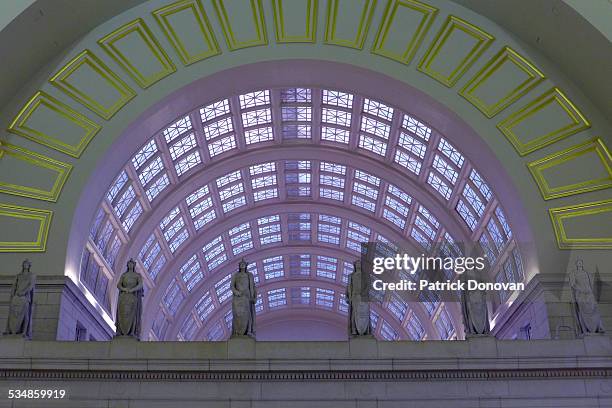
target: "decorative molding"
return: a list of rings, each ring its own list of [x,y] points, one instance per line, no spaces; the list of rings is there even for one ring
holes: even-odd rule
[[[415,0],[390,0],[386,6],[382,21],[379,29],[372,49],[372,53],[386,57],[405,64],[409,64],[436,16],[439,10],[434,7]],[[385,44],[391,27],[397,15],[397,12],[400,7],[406,8],[422,14],[421,20],[410,38],[407,38],[406,48],[401,54],[385,49]],[[400,25],[409,26],[408,24],[399,23]]]
[[[221,52],[208,18],[200,1],[201,0],[182,0],[158,9],[152,12],[161,29],[168,40],[179,56],[184,65],[189,65],[194,63],[220,54]],[[171,23],[171,17],[182,12],[186,12],[191,13],[200,33],[202,34],[203,43],[207,45],[207,50],[198,53],[192,54]]]
[[[318,0],[302,0],[302,3],[305,3],[306,15],[305,35],[287,35],[286,30],[285,17],[283,11],[283,3],[289,0],[272,0],[272,4],[274,13],[274,17],[276,41],[279,43],[316,43],[316,34],[318,11]],[[295,4],[298,0],[290,0],[291,3]]]
[[[132,77],[137,84],[143,88],[147,88],[168,75],[174,73],[177,69],[154,36],[142,18],[138,18],[126,24],[102,38],[97,43]],[[152,55],[160,63],[160,70],[153,74],[147,76],[138,69],[132,55],[131,57],[119,48],[117,43],[131,35],[136,35],[142,40],[144,48],[148,48]]]
[[[568,219],[599,214],[612,213],[612,199],[599,201],[549,209],[549,213],[557,240],[559,249],[612,249],[612,236],[596,238],[574,238],[568,237],[564,221]],[[603,217],[610,217],[612,214],[609,215]]]
[[[268,45],[268,42],[265,23],[262,0],[249,0],[251,9],[251,15],[255,31],[257,35],[256,38],[242,41],[237,39],[232,27],[227,11],[224,4],[224,0],[212,0],[217,15],[223,31],[228,47],[231,51],[254,46]]]
[[[542,195],[545,200],[562,197],[609,188],[612,186],[612,157],[604,142],[599,138],[595,138],[586,142],[571,147],[562,151],[555,153],[533,162],[529,163],[528,167],[540,189]],[[544,174],[544,171],[559,165],[566,163],[591,152],[595,152],[600,160],[608,176],[595,179],[590,179],[579,183],[569,184],[558,187],[551,187]]]
[[[499,123],[497,126],[518,152],[522,156],[561,140],[583,130],[590,128],[590,123],[584,116],[566,96],[562,91],[555,87],[526,105]],[[561,126],[557,129],[546,134],[537,137],[527,142],[522,142],[519,136],[515,133],[514,129],[527,119],[532,117],[555,102],[566,112],[571,123]]]
[[[411,381],[454,380],[458,381],[471,380],[503,380],[539,378],[555,379],[580,378],[607,378],[612,376],[612,368],[555,368],[533,369],[487,369],[393,370],[300,370],[293,371],[275,370],[191,371],[167,370],[84,370],[40,369],[35,370],[25,369],[0,369],[0,379],[5,380],[58,380],[81,381],[116,380],[139,381],[147,380],[162,381],[208,381],[215,382],[232,381],[283,381],[354,381],[358,382],[381,381]],[[36,366],[42,366],[39,361]]]
[[[369,30],[377,0],[365,0],[355,37],[351,39],[347,39],[337,38],[336,34],[338,11],[340,0],[328,0],[326,29],[325,34],[325,43],[358,49],[362,49]]]
[[[39,226],[37,236],[35,241],[0,241],[0,252],[45,252],[48,234],[52,218],[53,212],[48,210],[37,209],[10,205],[0,203],[0,216],[10,217],[18,219],[34,220],[39,222]]]
[[[78,159],[88,144],[101,128],[100,126],[67,105],[61,102],[42,91],[35,93],[20,111],[7,129],[8,131],[26,138],[40,144],[56,150]],[[73,144],[67,143],[50,134],[46,133],[41,129],[36,129],[28,125],[28,121],[41,105],[54,112],[65,120],[70,122],[84,130],[80,140],[77,144]]]
[[[56,202],[67,179],[72,169],[72,165],[58,161],[48,157],[8,143],[0,141],[0,159],[4,155],[9,155],[14,157],[31,165],[41,167],[57,173],[55,180],[51,189],[47,190],[15,184],[4,181],[0,181],[0,192],[20,196],[47,201]]]
[[[103,118],[108,120],[127,103],[136,96],[135,92],[117,75],[92,52],[86,49],[71,60],[50,79],[50,83],[70,96]],[[83,66],[87,66],[101,77],[101,79],[105,82],[119,94],[119,98],[110,106],[104,106],[104,104],[96,99],[95,95],[90,95],[79,89],[77,85],[70,83],[70,76]]]
[[[493,42],[495,38],[483,30],[456,16],[449,15],[443,26],[432,43],[418,66],[418,70],[430,76],[448,87],[452,87],[474,63],[489,46]],[[474,38],[476,42],[467,54],[462,58],[460,62],[450,74],[446,75],[436,71],[431,67],[432,63],[438,58],[447,41],[456,31],[460,31]]]
[[[458,93],[465,98],[482,112],[486,117],[491,118],[532,89],[546,78],[544,75],[537,67],[511,48],[506,46],[483,67]],[[487,80],[491,79],[500,68],[507,63],[513,64],[520,70],[526,74],[527,78],[515,88],[502,97],[496,103],[488,104],[474,94]]]

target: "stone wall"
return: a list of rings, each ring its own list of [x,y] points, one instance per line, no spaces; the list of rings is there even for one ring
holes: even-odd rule
[[[117,339],[107,342],[30,342],[12,338],[0,338],[0,407],[145,407],[149,408],[164,407],[293,407],[375,407],[380,408],[403,407],[612,407],[612,338],[602,335],[577,340],[500,341],[493,338],[471,338],[465,341],[379,342],[373,339],[356,339],[346,342],[260,342],[239,338],[224,342],[139,342],[129,339]],[[65,389],[68,398],[63,401],[7,400],[7,389]]]

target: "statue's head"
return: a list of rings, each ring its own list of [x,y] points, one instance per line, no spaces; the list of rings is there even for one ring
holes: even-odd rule
[[[25,259],[22,264],[22,270],[26,270],[29,271],[31,267],[31,262],[27,259]]]
[[[247,262],[243,257],[239,263],[239,270],[242,271],[246,271],[248,266],[248,264]]]
[[[130,271],[134,271],[136,266],[136,262],[135,260],[131,258],[127,263],[127,270]]]
[[[579,257],[576,261],[576,268],[580,270],[583,269],[583,260],[580,258]]]

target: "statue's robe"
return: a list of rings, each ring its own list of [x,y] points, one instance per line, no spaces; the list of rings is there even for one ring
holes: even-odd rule
[[[6,331],[7,334],[21,334],[27,338],[31,338],[33,307],[33,299],[35,279],[35,275],[30,272],[23,272],[17,275],[11,289],[11,294]]]
[[[590,277],[585,269],[573,271],[572,288],[572,292],[575,300],[574,305],[579,329],[582,334],[595,333],[604,333],[601,316],[598,309],[598,305],[593,290]]]
[[[353,272],[349,277],[349,281],[346,293],[346,297],[348,304],[349,326],[349,335],[357,336],[364,335],[372,335],[372,330],[370,320],[370,313],[369,302],[364,300],[362,296],[362,283],[360,278],[355,279],[355,275]]]
[[[117,335],[124,336],[133,336],[139,338],[140,336],[142,309],[142,301],[144,294],[143,288],[133,292],[129,292],[121,291],[121,287],[132,288],[139,284],[140,277],[135,273],[124,273],[121,277],[118,286],[120,290],[117,308],[116,323]]]
[[[482,291],[478,294],[465,290],[461,294],[462,313],[464,318],[465,330],[466,335],[472,334],[481,335],[485,335],[490,333],[489,321],[488,320],[488,313],[485,295]],[[482,302],[475,302],[477,296],[483,296]]]
[[[255,336],[255,304],[257,297],[253,275],[247,271],[245,272],[238,272],[233,275],[231,283],[232,289],[241,293],[241,296],[233,296],[232,301],[232,334],[239,336],[247,335],[250,336]]]

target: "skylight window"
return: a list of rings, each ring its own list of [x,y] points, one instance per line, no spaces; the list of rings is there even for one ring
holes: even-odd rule
[[[340,241],[341,225],[341,218],[322,214],[320,214],[318,220],[318,234],[317,238],[319,242],[327,243],[328,244],[339,245]]]
[[[325,308],[331,309],[333,306],[335,292],[333,290],[329,289],[320,288],[316,288],[316,305]]]
[[[310,276],[311,265],[310,254],[299,254],[297,255],[289,255],[289,272],[291,276]]]
[[[308,305],[310,302],[311,294],[310,287],[292,287],[291,290],[291,303],[298,305]]]
[[[360,170],[356,170],[355,175],[355,180],[353,183],[353,191],[351,201],[352,204],[371,212],[374,212],[376,208],[376,202],[378,195],[378,187],[380,183],[380,179],[374,176]]]
[[[408,310],[408,306],[403,299],[399,298],[397,295],[393,295],[388,303],[387,307],[393,316],[401,323],[406,315]]]
[[[407,330],[411,339],[415,341],[423,340],[425,334],[425,330],[416,315],[413,313],[406,327]]]
[[[251,177],[251,182],[253,193],[254,201],[260,201],[266,199],[278,197],[277,183],[276,170],[276,166],[274,162],[270,162],[251,166],[249,169]]]
[[[472,232],[474,230],[478,221],[472,212],[466,204],[461,198],[457,203],[456,210],[464,221],[465,221],[467,225]]]
[[[147,162],[149,158],[156,154],[158,150],[155,140],[151,139],[132,159],[133,166],[138,171],[142,165]]]
[[[230,113],[230,108],[229,101],[226,99],[219,101],[206,106],[200,109],[200,113],[202,122],[207,122],[219,117]]]
[[[338,259],[330,257],[324,256],[317,256],[317,269],[316,276],[332,280],[336,280],[336,273],[338,265]]]
[[[245,109],[250,108],[257,106],[266,105],[270,104],[270,94],[269,90],[260,90],[262,91],[257,91],[244,94],[239,96],[240,104],[241,109]]]
[[[198,316],[202,322],[205,322],[215,307],[211,297],[210,292],[206,292],[196,304],[195,309]]]
[[[320,197],[339,201],[343,201],[344,197],[346,166],[333,163],[321,162],[320,167],[319,183],[320,185],[319,193]]]
[[[469,179],[473,182],[487,202],[492,198],[492,193],[489,187],[476,170],[472,169],[470,173]]]
[[[280,94],[281,102],[290,103],[306,103],[311,102],[311,89],[305,88],[286,88],[281,90]]]
[[[425,141],[429,141],[431,133],[431,129],[426,125],[414,118],[408,115],[404,115],[402,126],[405,129],[409,131],[413,134],[419,137]]]
[[[170,314],[174,316],[184,298],[184,295],[176,281],[172,281],[168,287],[165,293],[163,298],[163,302]]]
[[[457,167],[461,168],[464,161],[464,157],[449,143],[443,138],[441,138],[438,146],[438,150],[440,151],[454,163]]]
[[[392,328],[392,326],[384,320],[382,320],[381,332],[380,332],[382,337],[386,340],[390,341],[394,341],[399,339],[399,336],[396,330]]]
[[[311,215],[308,213],[289,213],[288,216],[288,237],[289,241],[304,241],[309,242],[311,238]]]
[[[323,124],[322,128],[321,138],[326,141],[336,142],[339,143],[348,144],[349,142],[350,134],[349,130],[341,128],[336,127],[324,126]]]
[[[111,186],[107,194],[107,199],[112,203],[124,186],[128,180],[128,177],[124,169],[116,179]]]
[[[192,129],[191,121],[189,116],[186,116],[171,125],[163,131],[163,134],[167,144],[169,144],[181,135],[186,132]]]
[[[219,196],[222,203],[223,212],[226,213],[231,211],[246,204],[246,200],[244,196],[244,188],[240,171],[234,171],[216,180],[217,187],[219,188]]]
[[[412,199],[407,193],[393,185],[389,184],[385,198],[385,206],[383,210],[383,218],[384,218],[390,221],[401,229],[404,229],[407,219],[409,213],[409,209]]]
[[[450,339],[454,333],[454,328],[451,322],[451,319],[446,309],[443,308],[435,321],[435,325],[437,329],[441,339]]]
[[[195,253],[188,261],[184,263],[180,270],[180,275],[188,290],[191,291],[195,286],[198,283],[202,280],[204,276],[201,267],[200,263]]]
[[[194,318],[190,315],[185,319],[185,320],[180,330],[180,333],[181,337],[185,340],[191,340],[193,339],[198,327]]]
[[[215,292],[219,303],[222,303],[229,299],[232,295],[230,288],[231,280],[231,274],[229,274],[215,284]]]
[[[283,306],[287,304],[286,297],[285,288],[279,288],[281,289],[276,289],[268,291],[268,307],[271,309],[277,308]]]
[[[471,188],[469,184],[466,183],[462,195],[475,211],[479,218],[484,214],[485,206],[484,204],[476,192]]]
[[[253,248],[253,245],[250,227],[250,223],[246,222],[235,227],[229,230],[230,242],[232,246],[233,255],[237,255],[245,251]]]
[[[285,183],[288,197],[311,197],[311,161],[289,161],[289,160],[285,162]]]
[[[244,133],[246,144],[249,145],[257,143],[269,141],[273,140],[273,134],[272,127],[264,126],[265,127],[260,127],[252,129],[245,130]]]
[[[355,222],[349,221],[347,228],[347,234],[346,247],[355,251],[361,253],[362,249],[361,244],[364,244],[370,241],[370,236],[371,232],[370,228]]]
[[[351,109],[353,100],[353,95],[347,93],[336,91],[323,89],[322,94],[322,100],[323,104],[332,105]]]
[[[188,206],[191,218],[197,231],[199,230],[205,225],[216,218],[216,214],[213,207],[213,203],[208,186],[205,185],[191,194],[185,199]]]
[[[432,172],[430,172],[427,181],[427,183],[435,189],[440,195],[447,200],[450,199],[451,193],[452,195],[452,190],[446,182],[442,181],[442,179]]]
[[[282,238],[281,231],[280,215],[272,215],[270,216],[264,217],[257,219],[259,237],[261,246],[273,243],[281,242]]]
[[[282,256],[278,256],[274,257],[263,259],[263,264],[264,276],[266,280],[268,280],[283,277],[284,275],[284,269],[283,260]]]
[[[364,104],[363,108],[364,112],[377,116],[385,120],[392,121],[394,109],[380,102],[371,99],[365,98],[364,100]]]
[[[203,247],[202,251],[207,262],[207,267],[209,271],[214,269],[226,260],[227,260],[227,256],[225,252],[225,246],[222,240],[222,236],[218,236]]]

